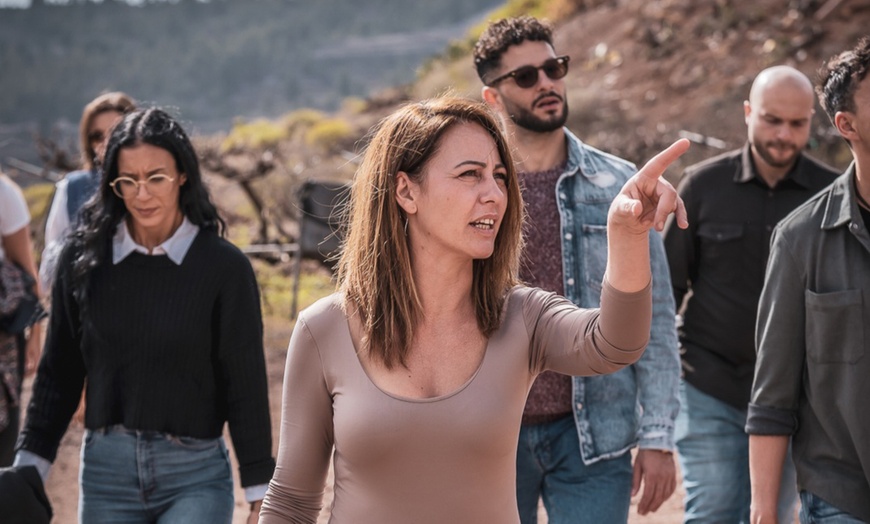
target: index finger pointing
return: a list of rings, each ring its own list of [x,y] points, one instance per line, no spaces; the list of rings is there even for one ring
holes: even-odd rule
[[[678,140],[662,151],[657,154],[645,164],[638,174],[643,177],[656,179],[660,177],[669,166],[689,149],[690,143],[688,139],[683,138]]]

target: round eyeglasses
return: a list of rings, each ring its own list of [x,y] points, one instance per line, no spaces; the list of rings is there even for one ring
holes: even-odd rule
[[[130,199],[134,198],[138,195],[140,186],[143,186],[149,195],[158,197],[167,194],[173,186],[175,178],[164,174],[154,174],[141,181],[125,176],[118,177],[109,184],[117,196],[123,199]]]
[[[563,78],[567,74],[570,57],[566,55],[546,60],[541,66],[534,66],[528,65],[520,67],[496,78],[490,81],[487,85],[492,86],[508,78],[513,78],[517,86],[524,89],[530,88],[536,85],[539,79],[539,70],[542,70],[546,76],[552,80],[557,80]]]

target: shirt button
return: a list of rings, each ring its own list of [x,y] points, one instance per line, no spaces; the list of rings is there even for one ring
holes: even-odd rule
[[[573,286],[575,281],[574,280],[573,278],[569,278],[567,281],[567,283],[569,286]]]
[[[583,404],[582,403],[578,403],[577,402],[576,407],[578,410],[582,410],[583,406]]]
[[[573,237],[571,233],[567,233],[565,236],[566,241],[567,240],[571,240]]]
[[[860,225],[854,222],[850,225],[850,229],[853,231],[857,231],[860,229]]]
[[[563,192],[559,194],[559,197],[564,200],[568,198],[567,197],[565,193]]]

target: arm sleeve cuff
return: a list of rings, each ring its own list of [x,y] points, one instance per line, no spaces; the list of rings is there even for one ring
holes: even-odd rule
[[[250,503],[258,501],[264,499],[266,493],[269,485],[268,483],[263,484],[247,487],[244,489],[245,497],[246,502]]]
[[[644,428],[641,429],[638,445],[640,449],[655,449],[672,451],[675,449],[674,436],[674,430],[673,426],[667,427]]]
[[[745,430],[748,434],[763,435],[791,435],[797,430],[798,426],[796,411],[762,406],[750,403],[748,409],[747,420]]]
[[[46,483],[52,463],[46,459],[26,450],[19,450],[15,455],[13,466],[35,466],[44,484]]]

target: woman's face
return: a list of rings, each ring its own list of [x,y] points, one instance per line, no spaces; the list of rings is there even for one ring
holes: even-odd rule
[[[498,232],[507,207],[507,172],[493,138],[478,124],[460,123],[447,130],[442,136],[437,151],[424,166],[420,184],[413,183],[404,173],[400,173],[398,192],[400,203],[407,213],[411,247],[417,253],[426,256],[453,256],[465,260],[489,258],[493,253]],[[406,186],[409,199],[402,199],[402,186]]]
[[[122,113],[112,110],[108,110],[99,113],[92,119],[88,131],[88,139],[90,146],[95,152],[94,157],[95,163],[100,163],[105,151],[106,140],[112,127],[124,117]]]
[[[167,150],[149,144],[139,143],[133,146],[121,148],[118,154],[118,177],[113,181],[116,194],[120,193],[131,219],[131,227],[136,230],[147,230],[160,234],[167,232],[166,239],[181,221],[181,214],[179,200],[180,188],[186,181],[186,176],[178,171],[174,158]]]

